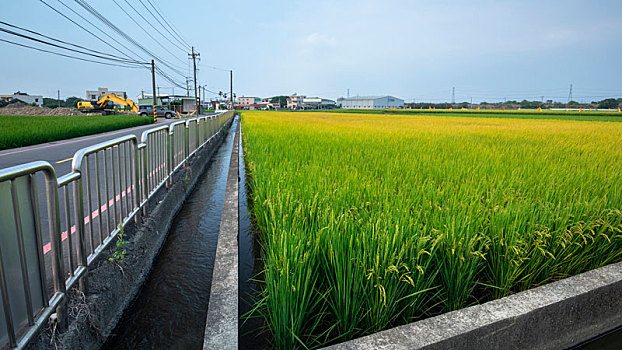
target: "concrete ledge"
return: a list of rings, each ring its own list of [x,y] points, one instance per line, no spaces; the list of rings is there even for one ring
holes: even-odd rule
[[[224,206],[222,212],[221,222],[216,254],[215,258],[204,340],[203,349],[238,349],[238,343],[238,216],[238,193],[239,171],[238,167],[239,135],[239,123],[238,121],[231,157],[227,181]]]
[[[391,329],[326,348],[332,350],[399,349],[562,349],[576,345],[622,325],[622,263],[616,263],[553,283],[483,304],[470,307]]]

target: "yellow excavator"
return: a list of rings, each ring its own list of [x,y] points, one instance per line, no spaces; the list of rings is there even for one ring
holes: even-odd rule
[[[77,103],[77,107],[81,112],[86,113],[101,112],[105,115],[115,113],[110,110],[114,107],[112,103],[116,103],[121,105],[130,107],[133,112],[138,112],[139,108],[132,100],[123,98],[112,94],[106,94],[101,97],[98,101],[94,103],[87,101],[81,101]]]

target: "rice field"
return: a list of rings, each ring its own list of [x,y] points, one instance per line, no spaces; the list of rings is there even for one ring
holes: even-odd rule
[[[100,115],[90,116],[86,115],[76,116],[10,116],[0,115],[0,150],[25,146],[61,140],[105,132],[153,123],[153,118],[147,118],[136,115],[112,115],[104,116]]]
[[[242,113],[242,133],[250,196],[264,265],[262,297],[257,303],[255,314],[264,318],[275,349],[311,348],[351,339],[405,323],[492,300],[622,260],[622,123],[582,121],[432,116],[270,112],[246,111]]]

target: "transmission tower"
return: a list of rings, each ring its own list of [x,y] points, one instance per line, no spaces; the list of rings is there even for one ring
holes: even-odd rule
[[[452,87],[452,94],[451,103],[454,104],[455,104],[455,87]]]
[[[571,101],[572,101],[573,88],[573,84],[570,84],[569,92],[568,103]]]

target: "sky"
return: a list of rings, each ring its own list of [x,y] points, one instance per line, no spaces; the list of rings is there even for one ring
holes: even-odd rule
[[[296,93],[333,99],[348,96],[391,95],[410,101],[441,102],[450,101],[455,87],[455,101],[551,100],[567,102],[571,83],[574,101],[584,102],[622,96],[622,0],[512,1],[508,0],[432,1],[367,0],[315,1],[247,1],[151,0],[183,39],[200,53],[198,83],[213,92],[229,91],[229,70],[233,70],[235,95],[264,97]],[[84,97],[85,91],[102,87],[127,91],[130,98],[137,98],[142,90],[151,91],[151,72],[144,68],[121,68],[74,60],[0,42],[0,95],[19,91],[55,98],[59,89],[63,98],[73,96]],[[78,5],[79,0],[3,0],[0,4],[0,21],[106,53],[121,55],[110,46],[142,62],[149,62],[151,57],[121,37]],[[155,21],[138,0],[84,0],[135,41],[176,67],[177,73],[163,67],[178,85],[186,86],[185,76],[191,75],[187,46],[163,30],[165,24]],[[49,8],[44,1],[98,35],[96,25],[114,39],[106,38],[108,46]],[[180,93],[182,89],[156,75],[160,93]],[[0,32],[0,38],[45,48],[40,44]],[[78,17],[62,4],[81,14],[88,22]],[[128,4],[132,4],[147,20],[142,19]],[[149,37],[132,18],[154,37]]]

